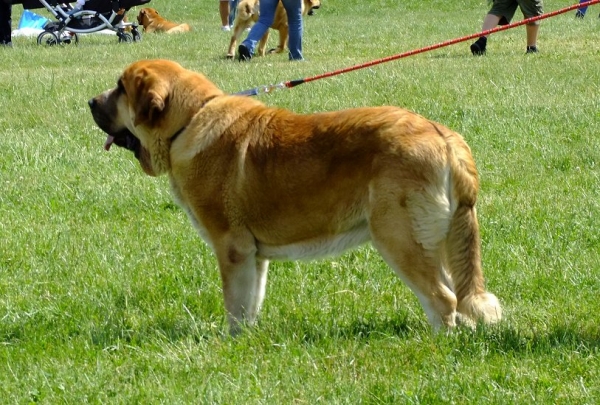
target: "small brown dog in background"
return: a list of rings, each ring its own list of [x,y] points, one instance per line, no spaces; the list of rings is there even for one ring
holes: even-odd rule
[[[235,57],[235,49],[240,36],[253,23],[258,22],[259,12],[259,0],[241,0],[238,5],[233,31],[226,58],[231,59]],[[279,45],[275,48],[271,49],[268,53],[279,53],[283,52],[287,44],[289,30],[288,25],[287,14],[281,2],[279,1],[271,28],[279,31]],[[302,15],[305,16],[314,9],[318,9],[321,4],[320,0],[302,0]],[[261,39],[257,51],[257,55],[264,56],[266,53],[266,45],[269,35],[268,30]]]
[[[169,21],[159,15],[158,11],[152,8],[144,8],[140,10],[137,19],[139,24],[143,26],[145,33],[160,32],[164,32],[168,34],[187,32],[191,30],[190,26],[187,23],[179,24]]]

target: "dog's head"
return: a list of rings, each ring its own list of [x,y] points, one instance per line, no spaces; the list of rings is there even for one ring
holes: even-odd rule
[[[152,8],[142,8],[139,13],[137,17],[137,22],[145,28],[146,27],[159,15],[158,11]]]
[[[170,148],[173,141],[186,127],[194,116],[208,100],[225,94],[201,74],[188,71],[175,62],[164,60],[142,60],[128,66],[118,80],[115,88],[108,90],[88,101],[94,121],[108,135],[104,147],[108,150],[115,145],[132,151],[143,169],[148,175],[157,176],[170,170]]]
[[[319,9],[321,6],[321,1],[319,0],[303,0],[304,6],[304,12],[309,15],[313,15],[314,14],[314,10]]]

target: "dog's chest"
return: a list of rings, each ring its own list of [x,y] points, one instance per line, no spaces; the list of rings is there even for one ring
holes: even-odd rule
[[[196,230],[201,238],[209,245],[209,247],[213,248],[207,229],[200,219],[194,213],[187,201],[184,199],[179,187],[176,182],[171,179],[171,193],[173,198],[178,205],[184,210],[193,226]]]

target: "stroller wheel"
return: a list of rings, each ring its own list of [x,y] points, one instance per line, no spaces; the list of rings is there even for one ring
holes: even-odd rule
[[[59,39],[57,35],[53,32],[49,31],[44,31],[38,35],[37,39],[37,43],[38,45],[42,45],[53,46],[59,44]]]
[[[68,31],[65,31],[60,35],[59,40],[59,44],[62,45],[74,44],[77,45],[78,43],[78,37],[76,33]]]
[[[141,41],[141,35],[137,29],[133,29],[132,31],[133,39],[134,42],[138,42]]]
[[[124,43],[129,43],[133,42],[134,39],[132,35],[128,33],[124,32],[120,32],[116,34],[118,35],[119,43],[126,42]]]

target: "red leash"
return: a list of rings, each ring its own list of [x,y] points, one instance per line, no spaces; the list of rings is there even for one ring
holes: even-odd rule
[[[497,27],[477,33],[446,41],[433,45],[410,51],[378,59],[372,61],[333,71],[301,79],[293,80],[276,84],[265,85],[236,93],[233,95],[251,96],[258,95],[262,93],[270,93],[277,89],[290,88],[306,83],[321,79],[330,77],[391,61],[444,47],[494,33],[506,30],[533,22],[556,16],[572,10],[581,8],[600,3],[600,0],[590,0],[585,2],[563,8],[558,10],[522,20],[521,21]]]

